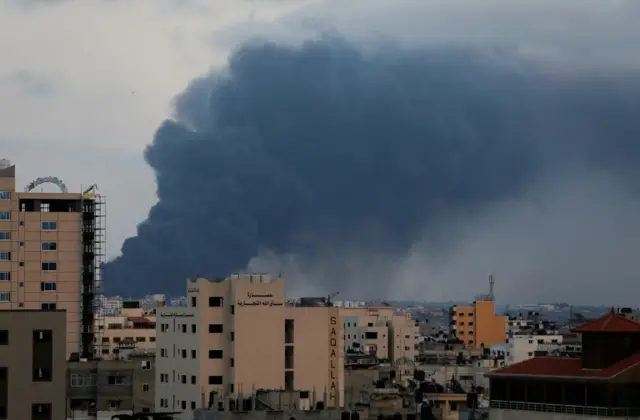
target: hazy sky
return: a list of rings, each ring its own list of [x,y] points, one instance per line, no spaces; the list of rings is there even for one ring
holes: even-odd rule
[[[553,61],[550,71],[561,72],[579,68],[597,69],[607,75],[640,71],[640,2],[632,0],[522,0],[518,1],[496,0],[344,0],[340,1],[248,0],[164,0],[58,1],[0,0],[0,26],[6,36],[0,38],[0,156],[11,159],[17,166],[19,188],[38,177],[50,175],[62,178],[71,190],[96,182],[108,199],[108,245],[111,258],[119,254],[123,240],[134,234],[156,200],[154,176],[141,154],[164,119],[172,115],[172,100],[195,78],[223,65],[238,43],[256,36],[294,44],[329,30],[361,43],[395,42],[408,45],[490,45],[512,49],[524,55]],[[539,203],[532,207],[517,203],[503,204],[474,227],[460,226],[467,238],[463,246],[439,264],[425,262],[418,251],[397,267],[393,297],[448,298],[469,298],[486,288],[486,276],[495,272],[499,292],[520,301],[568,300],[636,303],[627,291],[630,286],[637,296],[639,226],[635,219],[640,207],[635,194],[607,174],[591,173],[586,176],[539,180],[529,197],[538,197]]]

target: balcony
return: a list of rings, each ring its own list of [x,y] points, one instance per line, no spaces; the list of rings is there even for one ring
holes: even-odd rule
[[[514,410],[531,412],[554,413],[573,415],[584,417],[619,417],[623,418],[636,417],[640,416],[640,408],[614,408],[598,407],[540,403],[517,402],[497,400],[491,400],[490,405],[491,409],[508,410]]]

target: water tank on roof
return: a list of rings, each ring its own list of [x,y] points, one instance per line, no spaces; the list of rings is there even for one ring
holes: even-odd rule
[[[3,169],[7,168],[11,166],[11,161],[7,159],[0,159],[0,169]]]

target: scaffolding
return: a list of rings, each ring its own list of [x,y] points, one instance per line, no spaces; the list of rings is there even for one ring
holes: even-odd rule
[[[97,185],[93,185],[82,192],[82,243],[83,247],[82,262],[81,337],[80,358],[90,359],[100,356],[101,343],[104,325],[100,325],[103,313],[103,301],[101,269],[106,256],[106,202],[105,197],[97,193]]]

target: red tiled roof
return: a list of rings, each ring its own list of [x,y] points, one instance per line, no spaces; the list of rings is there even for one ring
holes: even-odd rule
[[[573,329],[573,332],[579,333],[592,332],[607,332],[630,333],[640,333],[640,323],[633,321],[615,313],[615,309],[613,307],[610,312],[604,316],[594,320],[589,321]]]
[[[136,324],[147,324],[154,323],[153,321],[147,318],[143,317],[129,317],[128,320],[133,323]]]
[[[604,369],[582,369],[581,364],[581,359],[577,358],[549,357],[536,357],[502,368],[487,373],[486,376],[498,376],[502,375],[519,376],[571,377],[571,378],[609,379],[636,365],[640,364],[640,354],[636,354]]]

